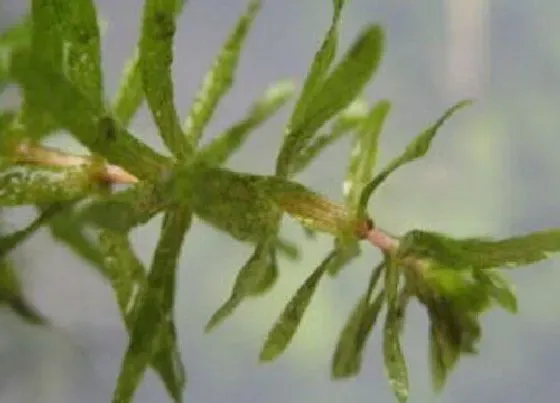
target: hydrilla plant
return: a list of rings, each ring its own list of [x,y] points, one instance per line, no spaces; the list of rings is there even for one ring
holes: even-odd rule
[[[95,5],[91,0],[32,0],[30,16],[0,35],[0,91],[13,84],[21,89],[22,101],[20,108],[0,111],[0,204],[5,214],[12,206],[33,205],[38,215],[28,226],[0,238],[0,301],[32,324],[49,325],[40,312],[27,302],[18,281],[17,270],[10,262],[10,252],[41,227],[48,227],[52,236],[98,269],[113,286],[129,339],[112,401],[129,403],[149,366],[159,375],[173,401],[181,402],[187,379],[179,351],[173,313],[178,257],[194,216],[236,239],[254,245],[254,252],[239,271],[229,297],[208,321],[207,332],[222,322],[246,299],[262,295],[272,288],[278,275],[278,253],[297,259],[298,248],[278,234],[284,214],[299,220],[306,230],[331,233],[334,246],[288,302],[264,342],[259,360],[272,361],[288,347],[322,278],[336,275],[367,245],[381,249],[384,259],[372,269],[371,278],[342,329],[332,360],[332,378],[354,377],[360,370],[363,351],[383,308],[382,347],[387,377],[399,402],[408,400],[408,372],[400,341],[408,303],[414,298],[426,308],[430,324],[429,341],[433,387],[439,390],[462,355],[476,353],[481,334],[480,315],[497,305],[513,313],[518,309],[514,292],[499,270],[537,262],[560,250],[560,230],[553,229],[501,240],[486,238],[455,239],[449,235],[413,229],[398,237],[377,227],[368,212],[368,201],[395,170],[424,156],[446,119],[470,102],[459,102],[416,136],[403,152],[382,169],[376,166],[378,139],[392,105],[385,99],[368,106],[359,96],[377,70],[384,48],[384,32],[378,25],[366,25],[338,60],[338,31],[345,0],[334,0],[332,22],[315,56],[286,126],[274,173],[261,175],[233,171],[226,167],[229,157],[240,148],[248,136],[284,105],[296,90],[290,82],[278,82],[253,104],[245,116],[206,145],[198,144],[221,99],[232,86],[242,47],[261,4],[258,0],[250,1],[204,79],[184,123],[174,107],[171,71],[175,25],[185,2],[174,0],[145,0],[140,38],[112,102],[107,102],[100,61],[100,37]],[[336,204],[293,179],[324,151],[345,135],[354,139],[343,188],[345,204]],[[160,236],[148,271],[136,256],[129,241],[129,232],[160,213],[164,213]],[[145,100],[169,154],[163,156],[137,139],[126,127]],[[43,145],[45,136],[64,129],[91,151],[87,156],[72,155]],[[122,190],[113,190],[113,184],[128,185]],[[85,231],[97,234],[92,241]]]

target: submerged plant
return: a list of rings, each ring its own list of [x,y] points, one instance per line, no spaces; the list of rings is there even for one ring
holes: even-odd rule
[[[170,73],[175,24],[185,2],[173,0],[145,0],[140,39],[113,101],[106,103],[100,59],[99,32],[95,6],[91,0],[32,0],[30,16],[0,35],[0,89],[17,84],[24,100],[18,109],[0,111],[0,205],[5,213],[11,206],[34,205],[38,216],[27,227],[0,238],[0,300],[31,323],[48,325],[42,315],[26,301],[8,254],[41,227],[48,227],[53,237],[100,270],[114,289],[129,339],[112,401],[129,403],[149,366],[159,375],[173,401],[181,402],[187,378],[177,343],[173,312],[178,257],[194,215],[239,241],[254,245],[254,252],[239,271],[229,297],[210,319],[205,330],[210,331],[228,317],[245,299],[263,295],[274,286],[279,271],[277,255],[281,252],[294,260],[299,252],[291,242],[278,236],[284,213],[300,221],[307,230],[331,233],[334,246],[292,297],[270,331],[260,353],[260,361],[273,361],[288,347],[323,276],[335,276],[368,245],[381,249],[384,259],[372,268],[371,277],[342,330],[332,360],[332,378],[354,377],[359,371],[367,339],[385,306],[382,347],[386,373],[398,401],[405,402],[409,393],[407,369],[400,341],[408,303],[415,298],[428,312],[431,366],[434,388],[439,390],[462,355],[476,353],[481,334],[479,316],[497,304],[512,313],[518,309],[515,296],[499,269],[535,263],[560,250],[560,230],[553,229],[502,240],[483,238],[456,239],[449,235],[413,229],[398,237],[378,228],[368,212],[369,200],[394,171],[424,156],[444,122],[469,101],[458,102],[419,135],[385,167],[376,167],[378,139],[391,107],[386,99],[369,106],[359,96],[377,71],[384,48],[384,32],[377,24],[364,27],[337,63],[338,31],[345,0],[335,0],[332,22],[313,60],[286,126],[274,173],[261,175],[233,171],[225,165],[253,131],[283,106],[296,90],[289,82],[278,82],[256,101],[244,117],[206,145],[198,145],[210,119],[233,83],[241,49],[261,3],[251,0],[213,63],[183,123],[173,104],[174,88]],[[345,136],[352,136],[354,142],[343,187],[345,202],[338,205],[292,179],[327,148]],[[165,215],[149,271],[145,269],[131,248],[128,233],[160,213]],[[145,100],[170,155],[161,155],[137,139],[126,127]],[[60,130],[65,130],[90,150],[89,156],[72,155],[43,145],[44,137]],[[114,184],[129,185],[125,190],[112,190]],[[95,231],[97,237],[92,242],[85,231]]]

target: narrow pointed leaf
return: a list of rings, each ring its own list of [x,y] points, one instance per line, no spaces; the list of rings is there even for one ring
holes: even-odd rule
[[[69,168],[26,166],[15,166],[0,171],[0,206],[12,206],[36,204],[44,204],[74,200],[92,195],[100,190],[99,186],[96,181],[92,180],[92,173],[90,168]]]
[[[166,159],[155,152],[134,137],[115,122],[109,119],[101,108],[93,104],[60,73],[53,70],[50,65],[33,58],[29,58],[19,53],[13,60],[11,75],[23,88],[25,101],[30,103],[40,110],[48,113],[60,126],[70,131],[72,135],[92,151],[100,154],[107,158],[110,163],[120,166],[135,175],[141,178],[158,175],[158,171],[166,164]],[[106,132],[108,123],[114,136],[99,136],[100,132]],[[53,97],[54,92],[57,96]]]
[[[3,259],[7,253],[14,249],[32,235],[47,222],[53,217],[60,212],[63,207],[63,204],[53,204],[39,214],[37,218],[32,221],[29,225],[22,229],[14,232],[8,235],[4,235],[0,237],[0,259]]]
[[[100,51],[100,36],[95,5],[92,0],[75,0],[71,1],[53,1],[52,3],[60,4],[57,8],[57,15],[62,37],[64,41],[64,53],[63,68],[70,81],[95,105],[103,105],[102,82]]]
[[[58,71],[62,71],[63,53],[63,46],[64,42],[60,14],[63,7],[63,2],[50,0],[31,0],[32,38],[33,54],[42,61],[49,64],[51,68]]]
[[[11,67],[12,53],[16,51],[21,52],[27,50],[31,46],[32,26],[29,16],[25,16],[22,20],[17,23],[10,26],[7,30],[0,32],[0,54],[3,54],[0,58],[0,92],[2,92],[9,79],[9,74]]]
[[[371,26],[366,28],[359,36],[339,63],[324,81],[321,86],[314,94],[312,100],[307,108],[300,124],[290,127],[290,132],[286,138],[277,160],[277,173],[282,174],[285,169],[287,173],[292,169],[291,165],[296,157],[317,131],[330,119],[349,105],[359,95],[378,67],[382,52],[384,37],[380,26]]]
[[[22,319],[30,324],[39,325],[43,325],[47,324],[46,319],[28,302],[23,293],[21,284],[11,264],[6,259],[0,259],[0,307],[6,306],[10,309]]]
[[[241,16],[218,55],[213,65],[204,78],[203,84],[196,97],[185,124],[185,132],[190,142],[195,145],[199,142],[204,129],[212,117],[217,108],[220,101],[231,88],[237,68],[240,53],[250,28],[260,8],[261,0],[250,0],[245,13]]]
[[[560,229],[550,229],[501,240],[493,240],[489,238],[473,238],[455,239],[440,233],[415,230],[409,232],[404,238],[402,246],[407,253],[420,257],[434,260],[439,264],[446,267],[460,269],[484,269],[504,267],[517,267],[532,264],[545,259],[552,253],[560,252]]]
[[[408,372],[404,356],[400,342],[400,337],[406,305],[406,300],[403,298],[398,298],[394,300],[389,300],[388,310],[383,333],[383,352],[385,369],[389,382],[398,401],[401,403],[407,402],[409,392],[408,377]]]
[[[460,354],[458,347],[451,342],[443,329],[436,324],[432,323],[430,327],[429,347],[432,384],[434,391],[439,392],[442,390],[446,382],[448,376],[459,358]]]
[[[116,93],[111,108],[115,117],[123,127],[128,127],[132,119],[140,107],[144,99],[144,93],[142,85],[142,79],[141,75],[139,51],[136,48],[134,54],[128,62],[127,62]],[[176,13],[180,14],[187,1],[180,1],[177,7]]]
[[[398,292],[399,283],[400,277],[400,268],[398,265],[395,257],[387,254],[385,257],[386,266],[385,273],[385,280],[384,285],[388,306],[394,306],[396,303]]]
[[[261,361],[272,361],[278,357],[287,347],[295,334],[319,283],[325,272],[329,261],[332,259],[333,255],[331,252],[306,280],[291,299],[269,333],[260,353],[259,357]]]
[[[111,107],[113,115],[123,127],[128,127],[132,119],[140,107],[144,99],[144,94],[142,86],[142,80],[140,68],[138,51],[136,51],[132,58],[127,62],[120,82]]]
[[[360,200],[360,208],[363,212],[367,208],[367,204],[371,196],[380,185],[397,169],[406,164],[414,161],[424,156],[428,151],[435,136],[446,121],[458,110],[471,104],[471,101],[467,100],[458,103],[449,108],[434,124],[426,129],[421,133],[407,146],[405,150],[400,156],[395,158],[379,173],[367,185],[362,193]]]
[[[390,102],[383,100],[375,104],[356,131],[351,157],[343,187],[343,192],[345,196],[348,207],[353,211],[358,212],[360,196],[364,188],[371,179],[377,158],[378,139],[387,115],[390,110]]]
[[[497,272],[486,270],[476,270],[475,275],[482,283],[488,287],[488,292],[503,309],[514,314],[518,312],[518,306],[517,299],[514,292],[513,286],[502,276]]]
[[[131,402],[147,367],[151,360],[161,352],[161,348],[174,352],[176,348],[174,337],[170,339],[165,337],[172,322],[177,264],[185,234],[191,223],[191,212],[181,207],[167,211],[163,221],[161,235],[154,256],[146,287],[137,298],[134,308],[134,321],[131,331],[129,345],[125,354],[113,398],[113,402],[117,403]],[[183,385],[175,385],[173,389],[182,392]],[[181,392],[174,396],[175,401],[179,403]],[[175,373],[176,367],[169,368],[170,373]]]
[[[338,29],[343,7],[344,7],[346,0],[333,0],[333,15],[330,26],[324,37],[321,47],[316,53],[305,80],[301,93],[295,106],[290,121],[290,127],[300,126],[307,111],[308,106],[314,95],[321,86],[336,55],[336,51],[338,42]]]
[[[173,42],[176,26],[176,18],[180,3],[176,0],[146,0],[144,7],[142,29],[139,44],[139,52],[141,75],[144,93],[160,135],[168,149],[178,158],[183,159],[191,155],[193,151],[190,143],[183,134],[174,104],[174,94],[172,81],[171,68],[173,60]]]
[[[205,332],[210,332],[232,314],[242,301],[248,297],[255,294],[262,288],[262,284],[267,282],[270,266],[272,263],[270,260],[270,253],[266,242],[262,242],[257,245],[252,255],[240,270],[236,278],[229,299],[212,315],[205,328]]]
[[[384,264],[379,264],[373,271],[366,291],[355,306],[344,327],[339,337],[332,362],[331,371],[332,378],[344,378],[352,376],[358,373],[361,369],[362,357],[366,342],[375,324],[381,308],[386,300],[383,291],[379,292],[376,298],[370,302],[373,291],[380,277]]]
[[[106,268],[105,272],[108,277],[115,292],[120,310],[128,331],[130,335],[134,326],[139,305],[136,304],[138,296],[142,294],[147,284],[146,270],[133,251],[127,234],[104,229],[100,235],[100,249],[103,255]],[[157,347],[151,361],[151,365],[162,380],[168,392],[176,401],[180,401],[180,396],[185,383],[185,375],[177,348],[171,349],[166,347],[176,344],[175,328],[173,322],[168,322],[161,334],[161,343]]]
[[[200,150],[197,158],[202,159],[211,165],[219,166],[225,163],[241,146],[245,141],[250,133],[256,129],[275,113],[285,104],[293,92],[293,85],[289,82],[279,82],[268,89],[262,98],[257,101],[251,108],[246,116],[240,121],[229,128],[223,133]]]
[[[360,125],[367,113],[367,106],[363,100],[356,100],[338,115],[329,133],[314,137],[310,144],[302,150],[299,156],[293,163],[293,172],[298,173],[302,171],[317,157],[328,147],[332,145],[339,140],[353,131],[356,127]]]
[[[98,246],[91,240],[86,235],[83,223],[74,210],[73,203],[63,203],[63,210],[59,212],[49,220],[48,225],[52,236],[55,240],[64,244],[75,254],[80,257],[86,262],[100,270],[103,275],[107,275],[107,269],[100,250]],[[51,205],[41,207],[41,211],[46,212],[51,208]]]

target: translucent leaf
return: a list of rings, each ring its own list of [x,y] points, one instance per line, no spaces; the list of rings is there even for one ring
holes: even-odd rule
[[[127,127],[142,103],[144,96],[140,66],[140,61],[138,49],[136,49],[134,55],[127,63],[122,76],[111,108],[115,117],[122,126]],[[186,1],[180,1],[176,10],[177,15],[181,13]]]
[[[437,122],[423,131],[407,146],[405,150],[400,156],[395,158],[380,172],[367,185],[364,189],[361,196],[359,205],[361,211],[365,211],[368,202],[371,196],[380,185],[396,170],[402,166],[424,156],[428,151],[433,139],[445,122],[458,110],[473,103],[468,101],[462,101],[449,108]]]
[[[114,230],[127,232],[133,228],[146,223],[165,208],[169,206],[169,202],[161,185],[157,183],[141,182],[129,189],[114,194],[106,198],[95,201],[85,207],[80,214],[80,219],[94,224],[100,227]]]
[[[60,212],[64,205],[56,203],[51,205],[46,209],[26,227],[20,230],[14,232],[8,235],[2,235],[0,238],[0,259],[4,258],[7,253],[14,249],[32,235],[48,221],[54,216]]]
[[[142,82],[145,96],[161,136],[166,146],[173,154],[182,159],[192,154],[192,146],[183,134],[174,104],[174,95],[171,71],[171,67],[173,59],[173,42],[178,4],[177,0],[146,0],[144,5],[142,29],[139,44],[139,53]]]
[[[333,124],[329,133],[315,137],[307,147],[302,150],[299,156],[293,163],[293,172],[298,173],[302,171],[324,150],[348,134],[360,124],[368,111],[362,112],[362,106],[367,107],[363,101],[355,101],[338,115],[336,120]]]
[[[95,5],[92,0],[74,0],[72,1],[52,1],[53,4],[57,4],[57,22],[60,26],[64,47],[64,54],[63,67],[67,76],[76,87],[80,91],[95,105],[103,105],[102,82],[100,51],[100,36]]]
[[[11,62],[11,54],[16,50],[20,52],[30,47],[31,41],[31,26],[29,17],[27,16],[19,22],[10,26],[8,29],[0,33],[0,53],[3,57],[0,57],[0,92],[3,90],[8,81]]]
[[[144,98],[144,94],[142,86],[142,80],[139,62],[139,53],[136,51],[133,57],[126,64],[124,71],[111,107],[114,116],[122,126],[127,127],[140,107]]]
[[[385,280],[384,284],[387,301],[388,305],[391,306],[395,305],[396,298],[398,293],[399,281],[401,273],[395,257],[387,254],[385,257],[386,264],[385,275]]]
[[[403,298],[397,298],[393,300],[388,299],[389,304],[383,334],[383,351],[385,370],[390,384],[396,397],[400,403],[406,402],[409,394],[408,376],[408,372],[404,356],[400,342],[400,336],[402,329],[404,314],[406,307],[407,299]]]
[[[60,126],[70,131],[78,140],[92,151],[100,154],[107,158],[109,162],[120,166],[135,175],[141,178],[158,175],[158,171],[166,164],[166,159],[155,152],[134,137],[114,121],[108,118],[102,109],[94,105],[61,74],[53,70],[49,65],[38,60],[27,58],[24,54],[15,56],[12,65],[11,75],[23,88],[25,101],[32,104],[41,111],[48,112]],[[112,133],[112,136],[99,136],[104,133]],[[108,125],[111,130],[107,130]],[[57,96],[53,97],[54,92]]]
[[[91,168],[69,168],[26,166],[13,166],[0,171],[0,206],[13,206],[35,204],[42,204],[69,201],[85,197],[99,191],[99,187],[92,177]]]
[[[134,253],[128,239],[128,234],[107,230],[103,230],[100,235],[100,245],[106,266],[106,273],[116,294],[119,307],[129,333],[131,333],[136,318],[138,307],[135,303],[138,297],[145,288],[147,283],[145,269]],[[185,383],[185,375],[177,348],[171,349],[166,346],[176,345],[175,328],[173,322],[168,322],[161,334],[162,341],[156,348],[150,364],[162,380],[169,393],[176,401],[180,401],[180,397]]]
[[[550,229],[501,240],[496,240],[481,238],[454,239],[444,234],[417,230],[410,231],[404,238],[401,246],[403,253],[416,256],[420,258],[432,259],[442,266],[458,269],[485,269],[503,267],[516,267],[535,263],[545,259],[552,253],[560,252],[560,229]]]
[[[47,323],[45,318],[27,301],[23,293],[20,282],[16,275],[12,266],[6,259],[0,259],[0,306],[7,306],[22,319],[28,323],[39,325],[44,325]]]
[[[220,101],[229,90],[231,88],[238,63],[240,52],[244,44],[246,36],[259,9],[261,4],[260,0],[251,0],[248,5],[246,11],[239,19],[236,25],[229,35],[227,40],[220,51],[210,70],[206,74],[202,86],[197,95],[194,102],[185,124],[185,132],[192,144],[196,145],[202,135],[203,131],[215,112]]]
[[[345,3],[343,0],[333,1],[333,15],[330,26],[323,40],[321,47],[316,53],[305,80],[302,90],[291,117],[289,127],[296,127],[301,125],[310,103],[314,95],[321,86],[335,57],[338,40],[338,28],[342,10]]]
[[[251,256],[239,272],[236,278],[229,298],[211,317],[205,328],[205,332],[210,332],[232,314],[245,298],[259,293],[263,288],[263,284],[267,285],[270,280],[270,275],[269,268],[272,263],[270,259],[271,257],[267,242],[260,242]]]
[[[148,277],[146,288],[139,293],[134,305],[134,322],[132,326],[129,344],[122,365],[113,397],[113,402],[131,402],[135,392],[150,361],[164,349],[172,352],[176,351],[175,339],[162,336],[168,332],[172,322],[177,265],[184,236],[191,223],[191,213],[181,207],[167,212],[164,218],[161,233]],[[182,368],[174,367],[168,369],[175,379],[182,379],[179,373]],[[176,402],[180,401],[183,385],[175,385],[173,389],[179,391],[174,398]]]
[[[33,52],[36,58],[49,65],[51,69],[58,71],[62,70],[64,40],[63,39],[61,19],[63,3],[55,0],[31,0],[32,36],[32,42]]]
[[[445,383],[450,372],[453,368],[458,360],[460,355],[459,347],[450,342],[443,328],[439,327],[435,324],[431,324],[430,329],[429,345],[430,363],[433,389],[438,392],[441,391]]]
[[[251,108],[245,118],[229,128],[223,133],[200,150],[197,157],[205,161],[211,165],[221,165],[225,163],[233,153],[235,153],[245,141],[250,132],[256,129],[275,113],[284,105],[292,94],[294,88],[292,82],[283,82],[277,83],[268,89],[262,98],[257,101]]]
[[[352,376],[358,373],[361,369],[362,357],[366,341],[374,327],[381,308],[386,299],[383,291],[379,292],[376,298],[370,302],[373,291],[380,277],[384,265],[380,264],[374,269],[367,289],[354,308],[345,325],[339,337],[332,362],[331,373],[333,378],[344,378]]]
[[[515,296],[513,286],[503,277],[497,272],[486,270],[476,270],[474,274],[482,283],[488,287],[488,292],[503,309],[511,313],[517,313],[518,309],[517,297]]]
[[[48,223],[51,234],[54,239],[65,244],[72,252],[100,270],[102,274],[107,275],[107,270],[100,250],[85,233],[83,222],[80,219],[73,208],[72,203],[64,203],[62,211],[58,212],[55,216],[50,219]],[[52,206],[46,206],[41,208],[42,211],[48,211]]]
[[[317,287],[326,270],[328,263],[333,258],[333,252],[323,260],[323,261],[306,280],[291,299],[269,333],[260,353],[259,357],[261,361],[271,361],[277,358],[288,346],[296,332],[306,310],[309,305]]]
[[[372,178],[373,171],[377,159],[378,139],[385,120],[390,108],[390,102],[383,100],[373,106],[356,131],[351,157],[343,187],[343,192],[345,196],[348,207],[353,211],[358,212],[360,196],[363,189]]]
[[[383,32],[379,26],[368,26],[354,42],[338,64],[315,92],[306,109],[299,125],[290,127],[290,132],[286,137],[277,161],[278,173],[282,174],[282,170],[290,171],[294,160],[315,133],[319,129],[330,119],[350,104],[361,92],[373,75],[377,68],[381,57],[383,44]]]

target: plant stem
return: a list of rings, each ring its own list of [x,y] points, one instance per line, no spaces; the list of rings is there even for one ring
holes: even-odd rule
[[[380,229],[374,227],[369,230],[365,235],[364,239],[374,246],[385,252],[392,252],[396,250],[399,245],[399,241],[387,233]]]

